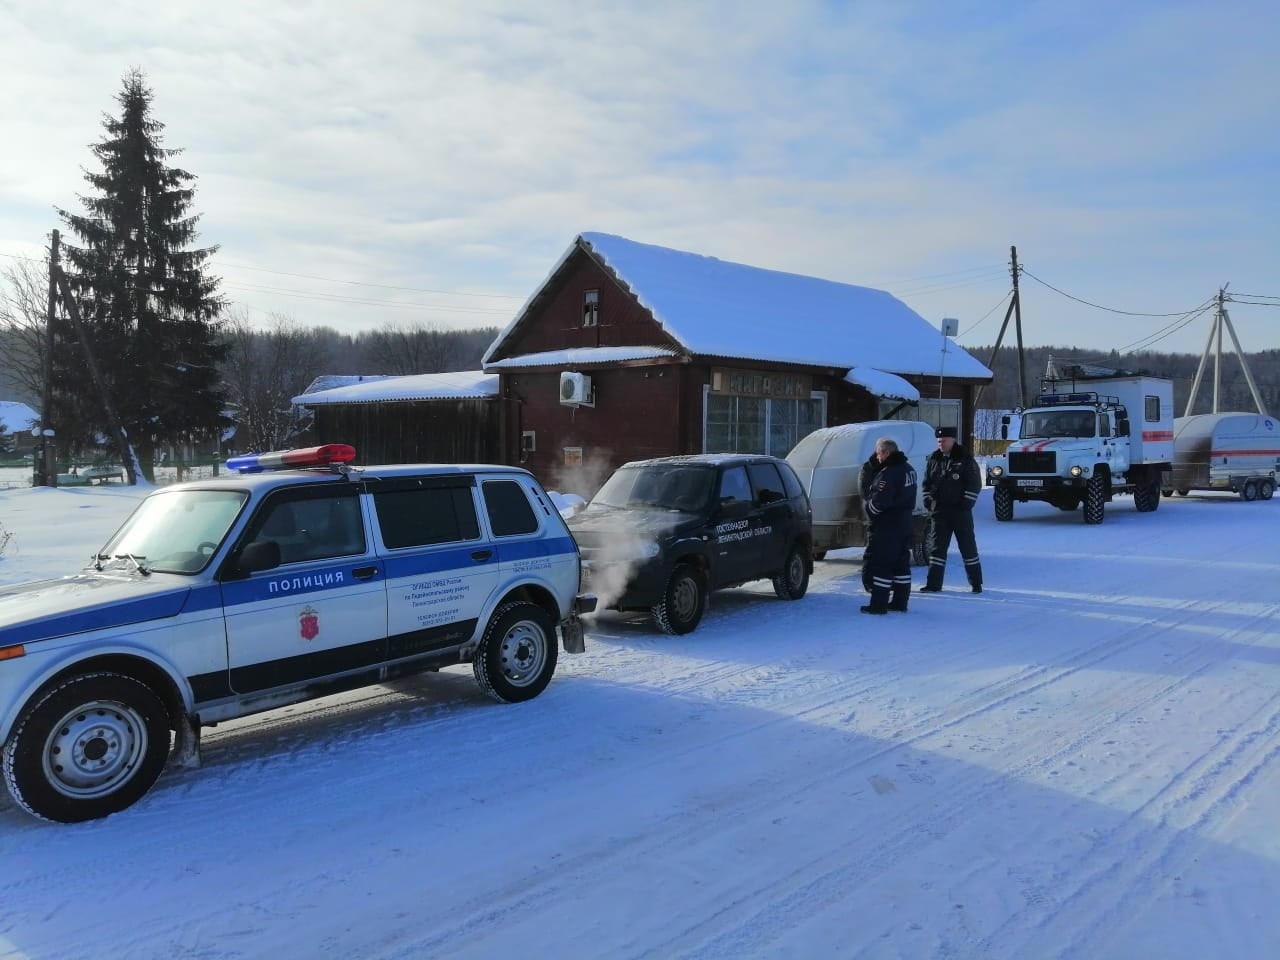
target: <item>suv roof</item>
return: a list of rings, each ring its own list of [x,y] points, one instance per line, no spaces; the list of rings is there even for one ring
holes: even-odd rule
[[[700,454],[680,455],[633,461],[623,464],[624,467],[629,467],[668,464],[701,464],[712,466],[728,463],[769,462],[785,462],[783,458],[763,454],[741,453],[722,453],[718,454]]]

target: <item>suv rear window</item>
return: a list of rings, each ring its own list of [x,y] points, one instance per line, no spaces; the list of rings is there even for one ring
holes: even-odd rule
[[[538,529],[538,520],[522,487],[515,480],[486,481],[482,487],[493,536],[498,537],[535,533]]]
[[[375,489],[373,499],[383,542],[387,548],[394,549],[479,539],[480,534],[477,516],[470,486],[431,486],[409,489]]]

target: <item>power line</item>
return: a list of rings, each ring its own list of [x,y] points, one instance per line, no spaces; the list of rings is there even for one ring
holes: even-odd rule
[[[1003,295],[999,301],[978,320],[964,331],[957,335],[954,339],[958,341],[972,331],[992,314],[1012,296],[1013,291],[1011,289]]]
[[[1184,311],[1172,313],[1154,313],[1129,311],[1112,308],[1088,301],[1067,293],[1032,274],[1023,267],[1021,273],[1060,295],[1079,303],[1108,312],[1122,315],[1157,318],[1174,317],[1184,317],[1189,311]]]
[[[1167,325],[1154,333],[1116,351],[1122,354],[1133,352],[1139,349],[1146,349],[1163,339],[1182,329],[1213,307],[1216,298],[1211,298],[1198,308],[1183,315],[1183,319]]]

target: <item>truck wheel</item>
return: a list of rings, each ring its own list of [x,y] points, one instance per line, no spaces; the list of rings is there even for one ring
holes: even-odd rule
[[[809,574],[804,551],[801,545],[797,543],[790,548],[782,571],[771,579],[776,595],[782,600],[798,600],[806,594],[809,578]]]
[[[1246,501],[1255,501],[1258,497],[1258,489],[1254,480],[1250,479],[1243,484],[1240,494],[1241,498]]]
[[[1186,497],[1189,493],[1189,489],[1184,488],[1180,488],[1175,491],[1179,497]]]
[[[923,540],[918,540],[912,543],[910,557],[912,566],[924,566],[928,564],[929,558],[929,552],[927,543]]]
[[[1088,479],[1085,493],[1083,517],[1085,524],[1094,525],[1102,523],[1104,518],[1106,497],[1106,487],[1105,478],[1100,474],[1095,474]]]
[[[130,676],[104,672],[73,676],[48,691],[22,714],[3,752],[3,774],[14,801],[36,817],[69,824],[100,818],[127,808],[145,794],[162,772],[170,750],[170,719],[163,701],[152,689]]]
[[[510,703],[527,701],[539,695],[551,681],[557,663],[558,649],[554,624],[545,609],[525,600],[501,605],[494,613],[473,658],[473,673],[478,684],[487,694],[498,701]]]
[[[1135,488],[1134,494],[1135,506],[1138,512],[1152,512],[1158,509],[1160,498],[1160,486],[1152,485]]]
[[[1275,482],[1268,477],[1259,481],[1258,490],[1258,495],[1261,500],[1268,500],[1272,499],[1275,488]]]
[[[690,564],[682,563],[675,568],[666,587],[663,600],[651,608],[652,617],[659,628],[666,633],[676,635],[687,634],[696,628],[705,610],[707,594],[706,580],[702,572]]]
[[[1014,515],[1013,498],[1011,491],[1002,487],[995,487],[994,494],[995,520],[1003,522],[1012,520]]]

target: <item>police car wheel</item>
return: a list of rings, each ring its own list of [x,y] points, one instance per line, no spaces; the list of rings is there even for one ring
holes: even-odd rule
[[[666,633],[676,635],[688,634],[697,627],[705,611],[707,596],[706,580],[702,572],[691,564],[683,563],[676,567],[668,581],[662,601],[651,608],[652,617],[659,628]]]
[[[557,662],[558,650],[554,623],[549,615],[539,605],[525,601],[518,601],[499,606],[491,619],[473,659],[473,671],[478,684],[490,696],[502,702],[522,702],[537,696],[546,688],[553,676]]]
[[[3,752],[3,774],[13,800],[33,815],[47,820],[69,823],[97,819],[127,808],[145,794],[160,775],[170,750],[170,720],[163,701],[148,686],[130,677],[112,673],[95,673],[72,677],[48,691],[22,715]]]
[[[809,581],[809,573],[803,549],[800,544],[794,544],[789,550],[782,570],[772,581],[776,595],[782,600],[797,600],[805,595]]]

